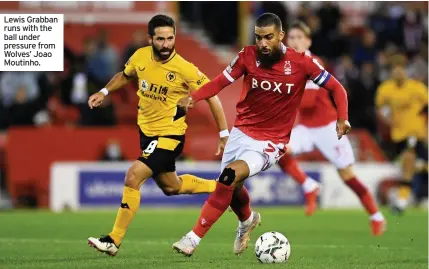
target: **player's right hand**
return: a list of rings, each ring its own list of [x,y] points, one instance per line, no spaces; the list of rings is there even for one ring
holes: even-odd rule
[[[222,150],[224,150],[229,137],[228,136],[226,137],[220,138],[218,143],[218,147],[215,155],[218,155],[224,151]]]
[[[186,96],[188,97],[184,97],[179,100],[177,106],[185,110],[186,112],[187,110],[193,108],[194,104],[194,102],[191,96]]]
[[[88,102],[88,106],[92,109],[101,105],[105,97],[104,93],[100,92],[98,92],[90,96]]]
[[[343,135],[345,135],[351,130],[351,126],[348,120],[340,119],[337,122],[336,128],[338,140],[340,140],[341,139]]]

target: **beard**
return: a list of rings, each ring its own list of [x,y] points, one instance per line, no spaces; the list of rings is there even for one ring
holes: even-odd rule
[[[161,60],[167,60],[171,55],[175,48],[174,45],[171,49],[165,48],[161,48],[163,49],[159,50],[152,44],[153,51],[156,56]],[[167,51],[170,53],[166,54],[161,54],[162,52],[166,52]]]
[[[271,68],[275,63],[279,62],[283,55],[282,50],[278,48],[273,48],[273,49],[270,54],[263,54],[261,49],[259,48],[257,48],[257,60],[262,64],[260,65],[264,68]]]

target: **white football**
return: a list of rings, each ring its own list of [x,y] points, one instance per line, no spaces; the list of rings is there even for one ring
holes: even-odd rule
[[[257,258],[260,262],[264,264],[271,263],[282,263],[286,262],[289,258],[291,251],[291,247],[289,242],[287,238],[283,234],[276,232],[267,232],[260,236],[257,240],[255,244],[255,254]]]

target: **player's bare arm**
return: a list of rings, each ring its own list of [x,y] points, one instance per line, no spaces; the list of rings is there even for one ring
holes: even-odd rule
[[[228,126],[227,123],[220,99],[216,96],[206,99],[206,100],[210,107],[212,113],[217,125],[219,132],[220,138],[218,143],[218,147],[215,155],[219,155],[224,149],[229,136]]]
[[[220,74],[214,79],[203,86],[197,91],[194,91],[190,96],[184,97],[179,100],[178,105],[180,107],[186,111],[191,108],[198,102],[204,99],[208,99],[213,97],[218,94],[221,90],[227,86],[232,83],[222,74]]]
[[[127,75],[123,72],[119,72],[112,77],[112,78],[105,87],[100,91],[90,96],[88,102],[88,106],[92,109],[101,105],[106,95],[113,91],[117,90],[121,88],[126,85],[129,81],[133,80],[136,76],[135,71],[132,71],[132,74]]]

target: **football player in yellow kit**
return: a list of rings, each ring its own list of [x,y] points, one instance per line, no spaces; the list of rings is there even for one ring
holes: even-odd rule
[[[427,161],[428,152],[425,141],[427,134],[426,120],[421,113],[422,109],[428,104],[428,88],[421,82],[407,77],[406,68],[406,59],[400,55],[392,56],[392,61],[391,79],[385,81],[379,85],[376,95],[376,104],[385,123],[389,125],[391,139],[395,145],[394,148],[397,155],[402,157],[402,179],[398,191],[398,196],[392,207],[394,213],[402,214],[410,202],[412,181],[416,172],[417,159]]]
[[[174,48],[175,44],[175,23],[173,19],[164,15],[157,15],[152,18],[148,25],[149,40],[152,46],[140,48],[134,53],[125,65],[123,72],[117,73],[103,89],[89,98],[88,104],[91,109],[99,106],[110,92],[115,91],[134,79],[138,79],[138,93],[139,98],[138,113],[138,122],[142,154],[127,171],[123,196],[113,229],[107,236],[99,238],[90,237],[87,242],[98,250],[112,256],[116,255],[122,240],[131,221],[140,204],[140,188],[147,178],[152,177],[163,191],[167,195],[210,193],[214,191],[216,184],[215,180],[205,180],[192,175],[185,175],[177,176],[175,169],[175,160],[183,150],[187,125],[185,121],[186,112],[177,106],[178,101],[189,94],[189,90],[197,90],[210,80],[192,64],[177,54]],[[217,155],[223,150],[229,134],[225,116],[220,101],[216,96],[208,100],[208,101],[220,132],[220,139]]]

